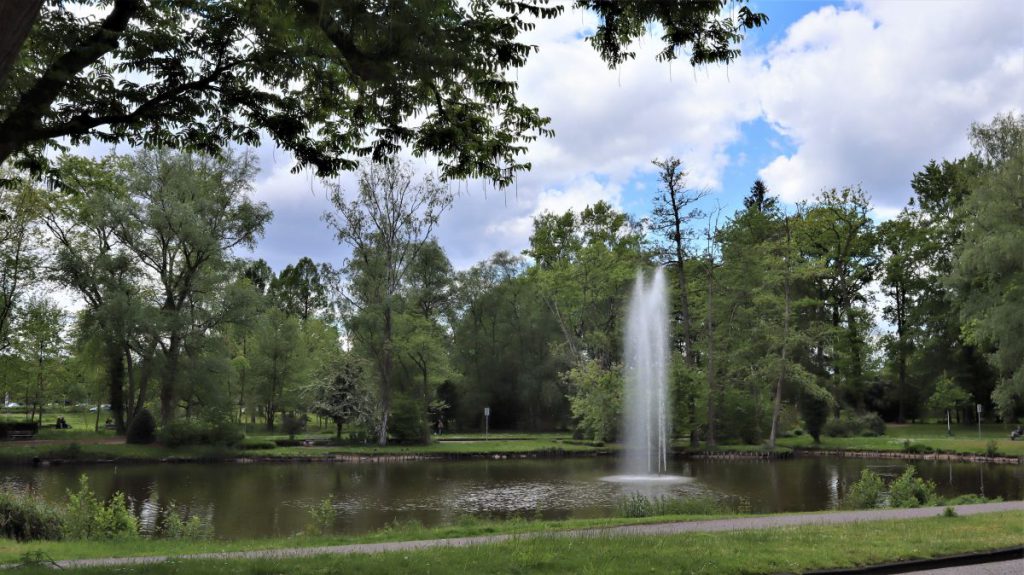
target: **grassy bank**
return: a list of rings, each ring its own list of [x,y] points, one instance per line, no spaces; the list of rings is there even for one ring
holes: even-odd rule
[[[0,463],[27,463],[35,458],[76,460],[155,461],[171,458],[214,460],[241,458],[294,459],[342,456],[396,457],[413,456],[453,457],[519,455],[578,455],[608,453],[618,449],[617,444],[606,445],[574,440],[566,433],[493,433],[488,435],[468,433],[445,435],[426,445],[392,445],[382,448],[372,444],[329,445],[277,447],[270,449],[232,449],[212,447],[187,447],[172,449],[157,445],[141,446],[103,443],[114,439],[112,432],[77,426],[71,430],[43,429],[37,437],[41,439],[63,439],[63,442],[30,444],[14,441],[0,443]],[[1011,426],[1002,424],[983,424],[980,439],[976,426],[954,426],[954,436],[947,436],[945,426],[938,424],[890,424],[884,436],[838,438],[822,436],[818,445],[807,435],[780,438],[774,453],[759,445],[723,444],[710,449],[705,446],[691,448],[681,439],[674,446],[678,453],[696,455],[708,453],[746,455],[789,455],[794,449],[910,453],[944,453],[966,455],[991,455],[993,447],[997,456],[1024,457],[1024,440],[1012,441],[1007,437]],[[256,426],[247,431],[250,441],[270,442],[287,439],[286,435]],[[333,441],[332,429],[314,429],[295,438],[311,439],[321,443]],[[74,425],[84,414],[69,414],[68,421]]]
[[[843,438],[822,436],[820,444],[814,444],[812,438],[806,435],[784,438],[778,441],[779,445],[791,448],[834,450],[886,452],[930,452],[972,455],[991,455],[990,448],[994,446],[996,456],[1024,457],[1024,440],[1011,441],[1008,436],[1011,426],[1000,424],[984,424],[979,438],[977,426],[954,426],[954,436],[947,436],[945,425],[933,424],[907,424],[903,425],[889,424],[885,435],[877,437],[857,437]]]
[[[946,517],[822,526],[810,526],[731,532],[644,536],[519,539],[507,542],[467,547],[381,553],[372,555],[325,556],[289,559],[175,561],[164,564],[117,568],[119,573],[188,573],[197,575],[231,573],[555,573],[613,573],[636,572],[639,565],[650,572],[719,573],[774,573],[875,564],[890,561],[933,557],[1019,545],[1024,537],[1024,512],[1005,512],[962,517]],[[107,573],[110,567],[79,570],[84,573]],[[24,572],[43,572],[43,568],[29,569]]]
[[[296,535],[287,537],[229,540],[205,539],[196,540],[178,539],[140,539],[124,541],[37,541],[22,543],[0,537],[0,564],[17,562],[25,553],[41,552],[54,560],[157,555],[174,555],[192,553],[223,552],[401,541],[407,541],[504,534],[519,534],[576,529],[729,518],[737,515],[703,515],[668,515],[634,518],[619,517],[558,520],[534,520],[519,518],[504,520],[492,520],[467,516],[449,525],[426,527],[416,522],[398,523],[376,532],[357,535]]]
[[[170,448],[159,445],[137,445],[92,443],[74,438],[62,443],[27,443],[12,441],[0,443],[0,463],[14,464],[32,462],[34,458],[48,460],[93,461],[102,460],[125,461],[158,461],[170,458],[213,460],[241,458],[291,459],[300,458],[329,458],[337,456],[397,457],[408,456],[426,456],[451,457],[482,455],[523,455],[594,454],[606,452],[613,448],[572,441],[563,435],[551,434],[511,438],[462,436],[458,440],[435,441],[426,445],[391,445],[384,447],[373,445],[329,445],[276,447],[269,449],[247,449],[201,446]],[[324,436],[307,436],[298,437],[325,440]]]

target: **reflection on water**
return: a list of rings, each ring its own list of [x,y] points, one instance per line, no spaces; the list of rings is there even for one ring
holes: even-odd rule
[[[776,461],[709,460],[672,462],[668,472],[690,479],[681,483],[619,483],[600,480],[616,472],[614,458],[591,458],[483,461],[423,461],[383,463],[148,464],[109,466],[58,466],[50,468],[0,467],[0,484],[5,489],[30,489],[49,499],[64,499],[67,489],[76,489],[78,475],[87,472],[92,489],[105,496],[119,490],[127,494],[145,532],[156,529],[170,505],[210,521],[217,536],[229,538],[292,534],[301,531],[310,521],[308,509],[332,494],[338,510],[337,531],[353,533],[371,531],[397,521],[418,521],[426,525],[452,522],[465,515],[493,517],[521,516],[551,518],[608,516],[620,496],[638,491],[650,496],[704,496],[740,500],[754,512],[820,510],[835,507],[845,489],[866,467],[888,478],[898,476],[908,464],[889,460],[807,458]],[[938,492],[946,497],[972,492],[1018,500],[1024,495],[1024,466],[921,461],[913,462],[922,476],[936,483]]]

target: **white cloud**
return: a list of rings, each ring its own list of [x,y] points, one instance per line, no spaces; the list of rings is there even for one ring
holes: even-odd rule
[[[1021,70],[1024,65],[1024,18],[1017,2],[911,2],[871,1],[841,9],[827,7],[807,15],[790,27],[784,39],[771,47],[765,57],[768,67],[759,82],[764,116],[779,132],[789,137],[798,148],[792,155],[780,155],[760,171],[769,186],[789,202],[808,198],[825,187],[861,184],[881,207],[892,208],[904,204],[910,193],[909,183],[912,173],[934,158],[961,156],[968,151],[965,134],[972,121],[986,121],[996,113],[1019,105],[1024,99]]]
[[[534,169],[520,175],[516,186],[500,192],[476,182],[451,184],[460,191],[452,210],[443,217],[437,234],[456,267],[465,268],[501,249],[518,252],[527,247],[533,217],[543,211],[562,212],[604,199],[618,207],[643,205],[652,188],[652,158],[675,155],[684,159],[692,185],[720,191],[725,170],[759,171],[772,189],[789,201],[808,198],[825,187],[861,184],[877,203],[875,214],[883,219],[897,212],[908,197],[910,176],[931,158],[953,157],[967,153],[966,130],[972,121],[982,121],[1022,101],[1024,27],[1010,25],[1023,19],[1013,2],[870,2],[821,9],[805,15],[760,52],[749,50],[731,66],[694,70],[683,60],[670,65],[654,61],[658,35],[641,42],[636,59],[611,72],[581,36],[596,24],[591,14],[571,10],[556,20],[542,22],[525,39],[541,48],[514,77],[521,83],[520,99],[551,117],[556,137],[531,143],[527,157]],[[291,157],[264,145],[257,150],[265,170],[258,184],[258,198],[268,201],[277,215],[257,253],[278,267],[305,255],[339,264],[345,255],[319,218],[328,205],[320,184],[305,174],[290,174]],[[781,134],[758,142],[742,135],[743,124],[761,118]],[[418,173],[433,169],[429,161],[413,160]],[[351,174],[342,177],[343,187],[355,184]],[[731,157],[730,145],[742,145]]]

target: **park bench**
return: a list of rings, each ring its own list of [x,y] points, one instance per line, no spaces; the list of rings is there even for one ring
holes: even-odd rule
[[[12,440],[19,439],[31,439],[35,436],[35,432],[31,430],[9,430],[7,433],[7,438]]]

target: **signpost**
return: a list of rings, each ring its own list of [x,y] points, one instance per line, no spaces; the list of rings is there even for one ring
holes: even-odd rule
[[[982,411],[983,409],[981,404],[977,404],[978,434],[979,441],[981,438],[981,425]]]
[[[490,407],[484,407],[485,427],[485,442],[488,438],[489,419],[490,415]]]

